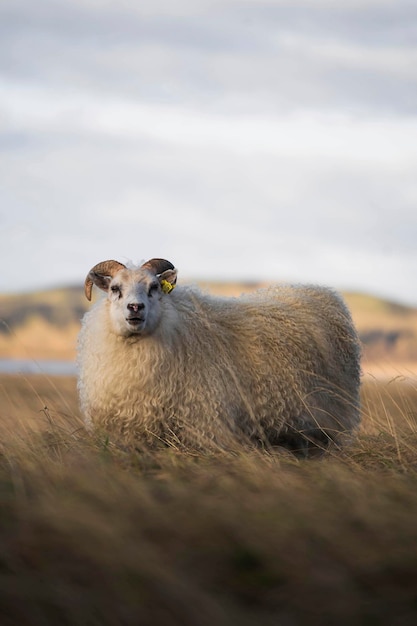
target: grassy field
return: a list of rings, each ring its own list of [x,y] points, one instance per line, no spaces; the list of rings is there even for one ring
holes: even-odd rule
[[[283,450],[272,453],[248,451],[210,455],[185,454],[171,448],[157,451],[123,449],[85,432],[78,414],[75,379],[38,376],[4,376],[0,378],[0,623],[4,626],[138,626],[263,625],[294,626],[314,624],[412,626],[417,623],[417,379],[400,377],[382,382],[368,377],[362,386],[363,424],[351,448],[314,460],[298,460]]]

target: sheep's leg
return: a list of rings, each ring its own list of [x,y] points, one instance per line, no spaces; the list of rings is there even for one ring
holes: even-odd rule
[[[297,456],[304,458],[312,456],[316,456],[326,451],[332,441],[333,441],[327,432],[317,427],[308,429],[304,423],[302,428],[297,428],[293,425],[288,425],[285,430],[278,433],[269,433],[268,436],[269,445],[283,447],[291,451]]]

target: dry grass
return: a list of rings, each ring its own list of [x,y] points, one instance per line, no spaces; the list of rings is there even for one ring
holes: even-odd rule
[[[363,388],[363,426],[356,441],[345,452],[313,460],[297,460],[288,453],[245,452],[209,455],[184,454],[171,449],[150,452],[121,449],[84,431],[77,413],[75,380],[63,378],[0,376],[0,475],[1,497],[0,538],[0,623],[6,626],[227,625],[273,625],[292,626],[318,624],[412,626],[417,621],[417,381],[411,378],[387,381],[367,380]]]

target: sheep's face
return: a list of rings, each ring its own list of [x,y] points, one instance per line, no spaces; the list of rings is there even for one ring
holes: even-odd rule
[[[140,336],[152,334],[159,324],[163,308],[162,299],[166,298],[175,285],[177,277],[177,271],[170,262],[159,258],[154,258],[144,263],[141,267],[129,269],[118,261],[110,260],[99,263],[93,267],[88,274],[85,281],[85,294],[88,300],[91,300],[92,288],[94,284],[107,293],[108,299],[107,303],[112,326],[115,333],[126,337],[134,335]]]
[[[176,270],[169,270],[158,276],[147,270],[143,269],[130,270],[124,269],[115,274],[107,286],[110,316],[114,332],[122,336],[141,335],[148,335],[154,332],[159,323],[161,314],[161,299],[169,296],[163,291],[163,285],[174,285],[176,280]]]
[[[122,336],[143,335],[148,335],[154,332],[160,322],[162,309],[162,299],[166,297],[176,284],[177,271],[171,263],[163,259],[152,259],[138,268],[128,269],[122,264],[116,261],[105,261],[94,266],[87,276],[85,283],[85,292],[87,299],[91,300],[92,285],[94,285],[107,292],[110,320],[115,333]]]

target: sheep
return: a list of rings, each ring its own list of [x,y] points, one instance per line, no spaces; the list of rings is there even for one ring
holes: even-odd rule
[[[93,284],[107,293],[84,316],[78,341],[79,397],[87,425],[130,445],[151,445],[160,442],[182,448],[227,450],[242,444],[269,448],[286,447],[305,456],[328,447],[329,443],[340,445],[352,436],[360,421],[360,345],[350,314],[340,295],[326,287],[306,285],[278,285],[238,297],[216,297],[192,286],[176,286],[177,271],[172,263],[163,259],[152,259],[141,265],[128,268],[121,263],[111,260],[99,263],[92,268],[85,281],[85,295],[91,301]]]

